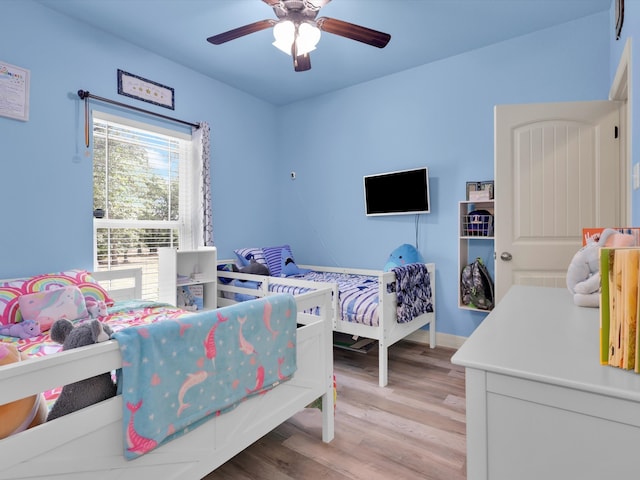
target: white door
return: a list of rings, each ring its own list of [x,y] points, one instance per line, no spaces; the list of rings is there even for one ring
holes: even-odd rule
[[[586,227],[612,227],[623,226],[625,216],[621,199],[626,199],[626,192],[620,192],[621,167],[617,129],[620,124],[618,102],[603,101],[544,104],[509,105],[495,106],[495,209],[496,301],[500,300],[512,284],[566,287],[566,270],[573,256],[581,246],[581,230]]]

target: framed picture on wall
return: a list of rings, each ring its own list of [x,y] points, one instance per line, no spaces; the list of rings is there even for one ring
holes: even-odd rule
[[[29,100],[30,78],[30,70],[13,65],[0,61],[0,116],[20,120],[25,122],[29,120]]]
[[[481,182],[481,187],[480,189],[485,191],[489,191],[489,197],[490,199],[494,199],[494,181],[483,181],[485,182]]]
[[[118,93],[122,95],[137,99],[173,110],[175,106],[174,93],[174,89],[130,73],[118,69]]]
[[[479,182],[466,182],[466,199],[470,201],[470,192],[473,192],[481,190],[481,183]]]

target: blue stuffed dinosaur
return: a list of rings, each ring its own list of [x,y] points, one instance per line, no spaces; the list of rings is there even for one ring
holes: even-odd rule
[[[283,249],[281,259],[281,276],[286,277],[304,274],[310,272],[310,270],[301,268],[297,266],[297,265],[286,249]]]
[[[392,251],[388,258],[383,270],[386,272],[398,267],[413,263],[425,263],[419,251],[413,246],[409,244],[403,244]]]

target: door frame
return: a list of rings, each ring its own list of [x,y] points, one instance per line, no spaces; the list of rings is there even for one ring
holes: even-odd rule
[[[619,101],[621,110],[619,131],[620,139],[620,191],[620,208],[621,218],[625,220],[622,227],[631,225],[631,213],[632,189],[629,181],[632,177],[631,171],[632,167],[632,135],[630,135],[632,124],[632,111],[631,52],[632,46],[631,39],[627,38],[609,93],[609,101]]]

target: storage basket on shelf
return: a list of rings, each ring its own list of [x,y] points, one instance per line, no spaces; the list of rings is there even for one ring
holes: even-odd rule
[[[463,216],[463,236],[493,236],[493,216],[488,210],[474,210]]]

